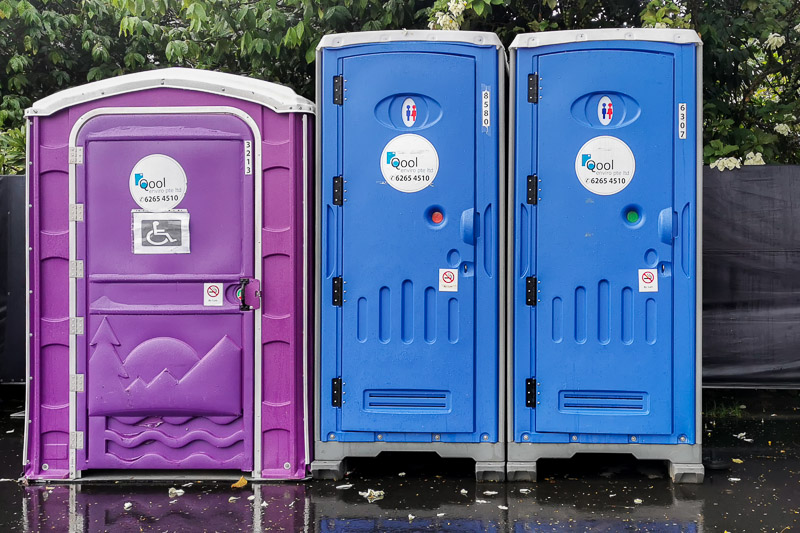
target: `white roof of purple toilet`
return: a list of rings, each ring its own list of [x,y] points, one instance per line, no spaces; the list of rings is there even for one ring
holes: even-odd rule
[[[26,112],[26,116],[47,116],[70,107],[109,96],[159,88],[169,88],[193,90],[207,93],[224,95],[262,105],[278,113],[314,112],[315,107],[313,102],[295,93],[291,88],[274,83],[238,75],[207,70],[174,67],[146,71],[114,77],[61,91],[35,102]]]

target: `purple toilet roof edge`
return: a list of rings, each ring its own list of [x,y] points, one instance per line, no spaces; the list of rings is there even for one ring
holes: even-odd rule
[[[25,111],[25,116],[48,116],[64,109],[95,100],[107,98],[111,96],[157,88],[167,88],[184,89],[232,97],[262,105],[278,113],[315,113],[315,104],[309,100],[296,94],[291,88],[265,81],[232,74],[207,70],[173,67],[147,71],[119,76],[63,90],[37,101]]]

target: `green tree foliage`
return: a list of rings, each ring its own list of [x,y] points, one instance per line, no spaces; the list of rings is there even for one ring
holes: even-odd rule
[[[800,51],[800,2],[789,0],[497,0],[0,0],[0,172],[12,172],[23,168],[19,142],[24,109],[34,101],[60,89],[129,72],[168,66],[182,66],[219,70],[287,84],[307,97],[313,97],[314,53],[318,41],[325,33],[389,29],[442,27],[437,21],[463,29],[495,31],[507,45],[520,32],[629,26],[688,27],[696,29],[704,39],[705,125],[705,160],[710,163],[724,157],[743,161],[749,152],[761,153],[768,163],[800,163],[800,141],[795,117],[800,116],[800,68],[796,59]],[[453,23],[441,17],[451,13]]]

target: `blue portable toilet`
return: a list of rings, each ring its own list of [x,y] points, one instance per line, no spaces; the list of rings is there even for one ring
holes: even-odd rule
[[[442,456],[474,458],[478,479],[504,479],[505,374],[500,302],[504,268],[497,244],[505,241],[499,222],[505,215],[499,190],[504,180],[504,103],[505,51],[493,33],[445,31],[381,31],[323,36],[317,51],[318,151],[318,251],[316,394],[317,439],[312,472],[316,477],[341,477],[346,457],[375,456],[384,451],[433,451]]]
[[[535,480],[538,458],[568,458],[577,453],[627,453],[641,459],[668,460],[673,481],[702,482],[700,411],[701,379],[701,109],[701,42],[695,31],[668,29],[600,29],[517,35],[511,47],[511,73],[513,186],[509,192],[510,272],[512,347],[508,389],[512,391],[507,468],[508,478]]]

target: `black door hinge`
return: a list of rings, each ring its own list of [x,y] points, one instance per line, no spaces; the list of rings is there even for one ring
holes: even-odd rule
[[[538,176],[534,174],[527,177],[527,203],[533,205],[537,205],[538,201]]]
[[[343,306],[343,280],[341,276],[332,278],[332,305],[337,306]]]
[[[344,100],[343,95],[343,75],[338,75],[333,77],[333,103],[336,105],[342,105]]]
[[[531,306],[536,306],[538,297],[537,277],[526,277],[526,305]]]
[[[539,77],[538,73],[528,75],[528,102],[531,103],[537,104],[539,99]]]
[[[343,196],[344,192],[343,185],[344,181],[342,176],[337,176],[333,178],[333,201],[334,205],[341,206],[343,205]]]
[[[525,380],[526,402],[526,407],[532,408],[536,408],[536,378],[530,378]]]
[[[342,406],[342,378],[332,378],[332,388],[331,405],[338,408]]]

